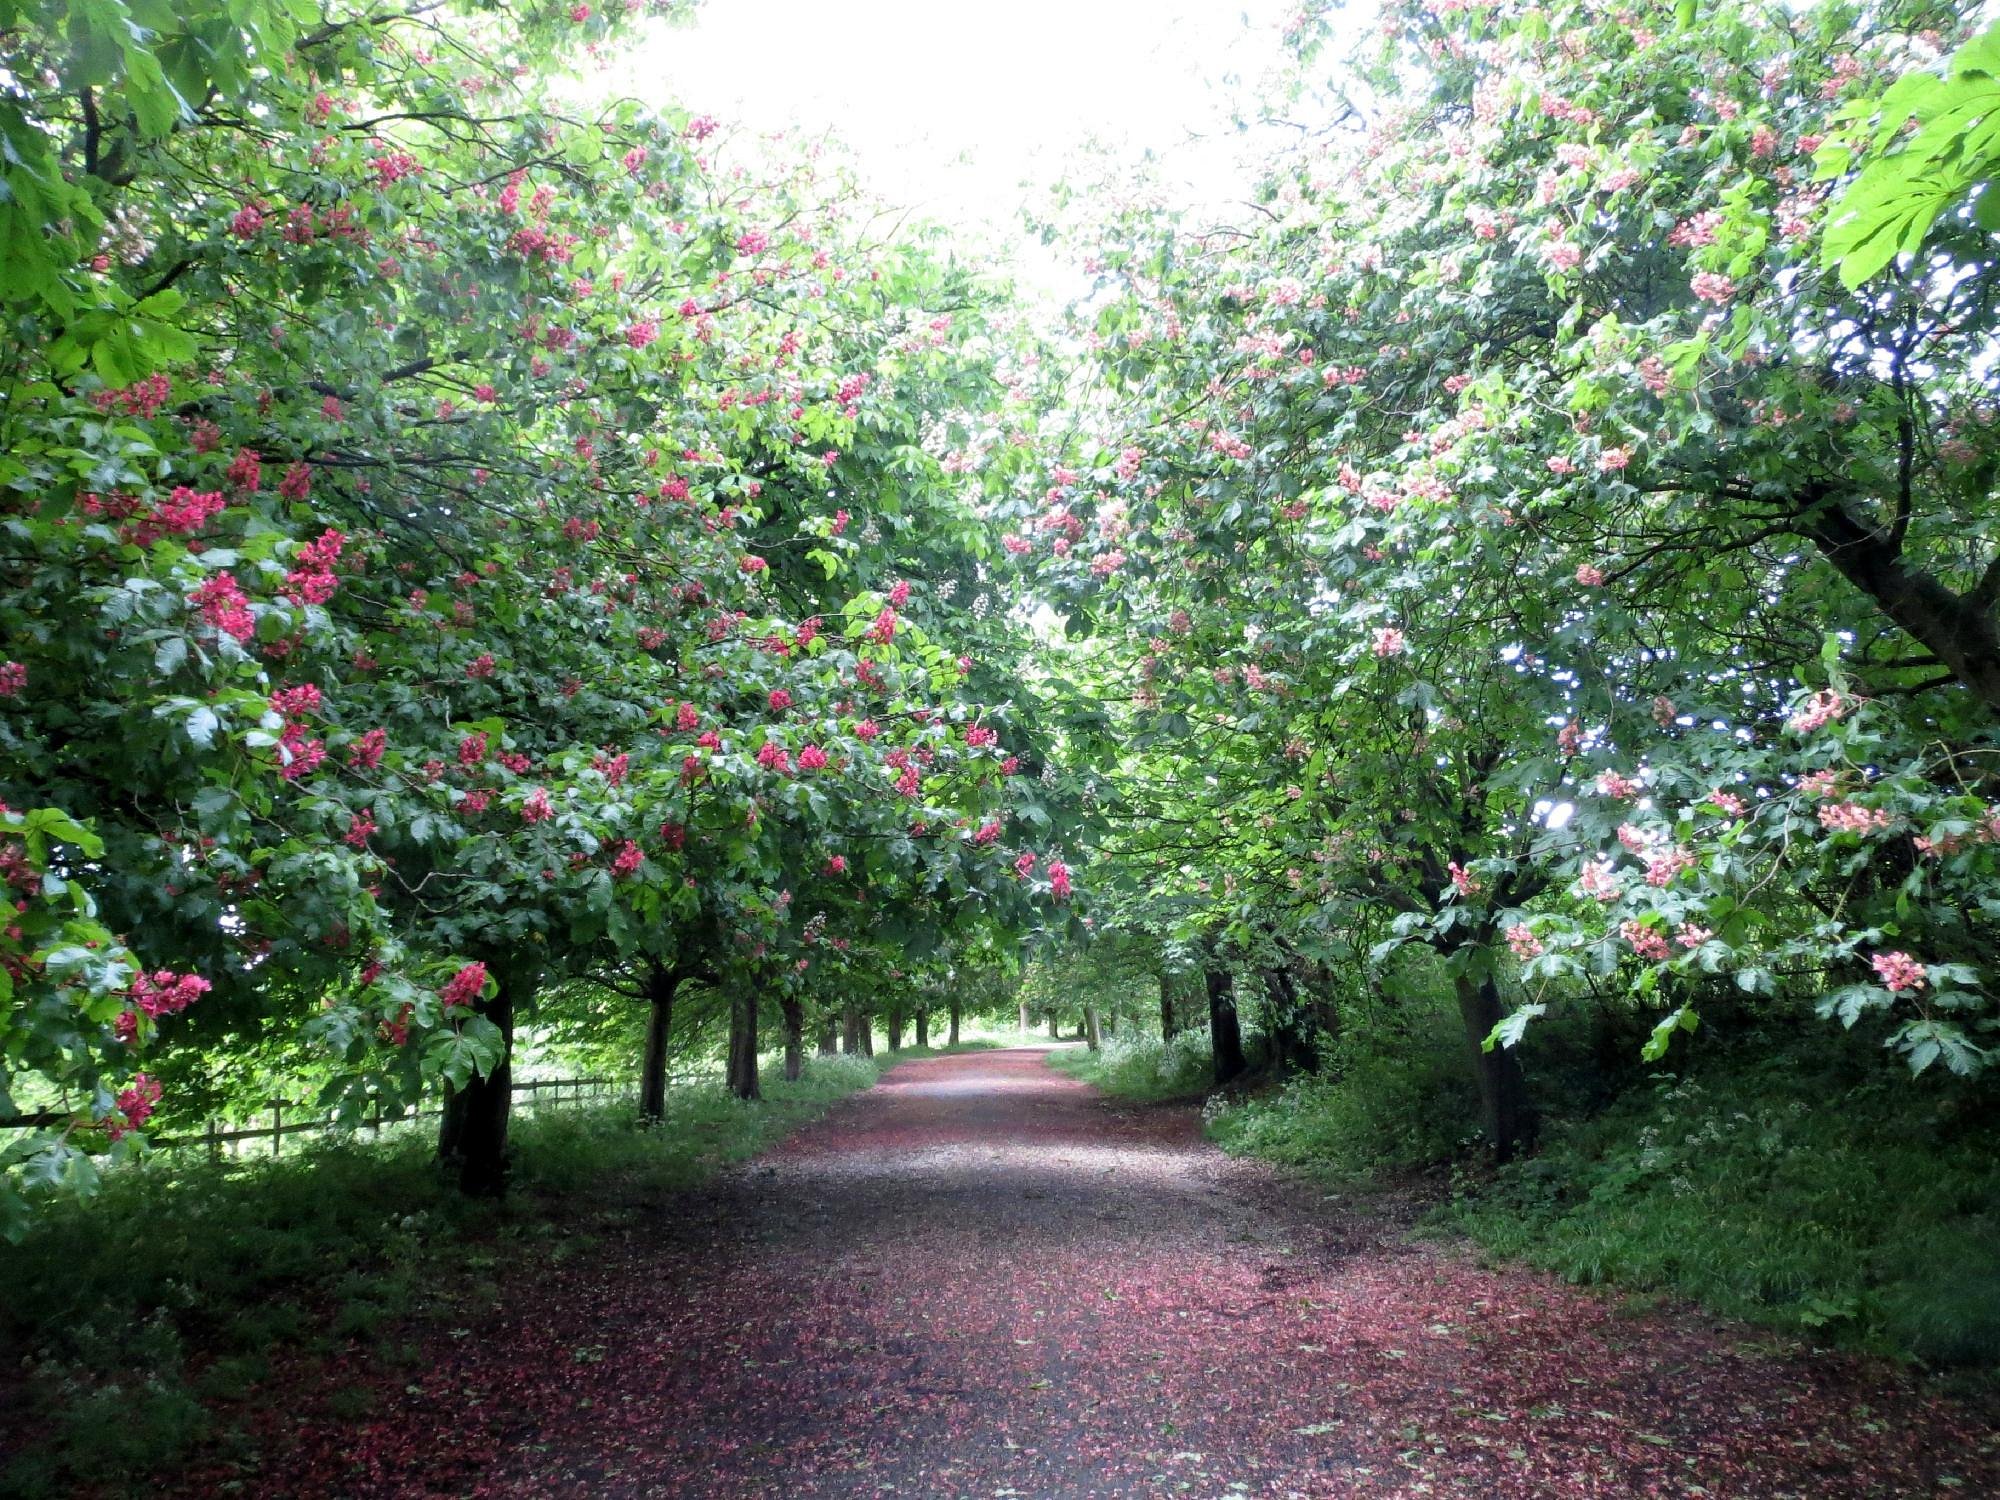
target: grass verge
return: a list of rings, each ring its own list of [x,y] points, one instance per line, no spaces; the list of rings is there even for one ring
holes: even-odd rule
[[[110,1176],[95,1200],[53,1204],[24,1242],[0,1249],[0,1496],[24,1499],[129,1493],[204,1442],[230,1449],[248,1441],[228,1414],[271,1373],[275,1348],[330,1357],[362,1346],[390,1366],[417,1358],[412,1333],[456,1303],[490,1294],[495,1242],[540,1240],[576,1218],[609,1183],[622,1197],[683,1190],[756,1153],[905,1059],[947,1049],[912,1049],[888,1055],[810,1059],[803,1079],[790,1084],[767,1069],[762,1103],[745,1104],[711,1083],[674,1090],[663,1127],[636,1129],[630,1105],[548,1110],[519,1117],[513,1130],[511,1194],[500,1204],[464,1200],[438,1177],[428,1139],[410,1133],[382,1144],[330,1141],[282,1158],[213,1165],[191,1152],[168,1154]]]

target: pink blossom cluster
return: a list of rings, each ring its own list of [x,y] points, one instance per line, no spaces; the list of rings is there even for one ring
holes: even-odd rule
[[[183,1011],[213,988],[208,980],[194,974],[179,974],[162,968],[149,975],[142,972],[134,979],[129,993],[132,1003],[147,1016],[155,1019]]]
[[[1792,714],[1785,725],[1789,731],[1799,734],[1812,733],[1843,717],[1852,707],[1852,701],[1842,694],[1832,689],[1823,689],[1815,693]]]
[[[115,1141],[136,1130],[142,1129],[162,1098],[162,1088],[158,1081],[145,1073],[136,1074],[132,1085],[116,1095],[114,1112],[105,1122],[109,1137]]]
[[[9,660],[0,663],[0,697],[9,697],[18,695],[26,688],[28,677],[28,669],[24,664],[17,661]]]
[[[1696,856],[1683,846],[1672,849],[1657,851],[1646,856],[1645,883],[1657,889],[1667,887],[1683,871],[1692,867],[1696,862]]]
[[[1595,781],[1595,788],[1598,794],[1620,800],[1625,800],[1636,796],[1642,789],[1642,784],[1635,778],[1626,776],[1614,770],[1606,770],[1599,773]]]
[[[196,491],[186,486],[177,486],[167,500],[154,507],[150,515],[134,519],[121,528],[120,535],[123,540],[142,547],[147,546],[164,535],[194,535],[225,508],[226,502],[221,491]]]
[[[1736,296],[1737,287],[1732,279],[1719,273],[1701,272],[1692,277],[1691,290],[1697,299],[1718,306],[1725,305]]]
[[[204,621],[218,631],[240,642],[247,643],[255,633],[255,622],[246,597],[230,573],[218,573],[203,582],[189,597],[189,602],[198,608]]]
[[[1544,950],[1543,943],[1526,924],[1517,924],[1507,929],[1505,936],[1511,951],[1518,960],[1526,962],[1542,954]]]
[[[367,731],[357,738],[349,748],[348,762],[351,767],[370,770],[378,768],[386,750],[387,738],[386,730],[378,727]]]
[[[1581,894],[1604,904],[1615,902],[1622,894],[1622,889],[1609,861],[1599,857],[1587,863],[1580,874],[1578,885]]]
[[[438,991],[446,1013],[459,1009],[472,1009],[483,994],[489,974],[484,963],[475,961],[462,966]]]
[[[637,873],[643,861],[643,852],[637,843],[629,839],[622,842],[613,857],[611,866],[613,874],[620,878],[629,878]]]
[[[537,787],[532,789],[522,804],[521,816],[524,822],[532,824],[553,819],[553,809],[549,795],[545,788]]]
[[[1853,834],[1859,836],[1885,831],[1893,825],[1894,818],[1886,809],[1868,808],[1853,802],[1824,804],[1818,811],[1819,822],[1830,832]]]
[[[317,769],[325,758],[324,742],[311,736],[306,726],[297,720],[291,720],[284,725],[279,741],[279,777],[288,781],[300,780]]]
[[[1871,958],[1871,966],[1885,987],[1895,993],[1923,989],[1927,983],[1927,968],[1905,952],[1896,951],[1876,955]]]
[[[270,711],[288,718],[301,718],[307,714],[318,714],[323,700],[317,685],[310,682],[300,682],[296,688],[280,688],[270,696]]]
[[[756,758],[758,764],[768,770],[781,775],[788,775],[791,771],[791,759],[785,748],[774,741],[766,741],[759,749]]]
[[[1637,921],[1628,920],[1620,925],[1620,936],[1631,945],[1638,956],[1649,961],[1665,961],[1671,956],[1667,940],[1664,934],[1652,927]]]
[[[157,373],[122,388],[109,388],[96,392],[91,399],[98,410],[106,412],[116,410],[126,415],[152,419],[171,396],[171,380],[163,373]]]
[[[295,603],[323,604],[333,596],[337,582],[332,570],[343,551],[347,537],[340,531],[329,527],[319,538],[300,547],[295,556],[296,566],[285,575],[286,593]]]

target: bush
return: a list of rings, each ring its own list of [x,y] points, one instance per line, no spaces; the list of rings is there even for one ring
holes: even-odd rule
[[[1430,1027],[1406,1037],[1398,1048],[1342,1039],[1329,1049],[1320,1071],[1296,1079],[1279,1091],[1249,1096],[1211,1116],[1211,1133],[1227,1151],[1270,1159],[1328,1180],[1355,1180],[1379,1172],[1399,1172],[1436,1165],[1465,1150],[1476,1131],[1477,1103],[1461,1038]]]
[[[1180,1031],[1169,1043],[1150,1035],[1106,1038],[1097,1053],[1081,1049],[1052,1053],[1054,1066],[1117,1097],[1145,1101],[1197,1098],[1206,1092],[1212,1080],[1213,1062],[1209,1032],[1204,1028]]]
[[[1969,1091],[1883,1076],[1848,1089],[1787,1054],[1716,1059],[1684,1081],[1663,1077],[1591,1119],[1550,1125],[1541,1153],[1488,1179],[1469,1174],[1440,1221],[1468,1232],[1484,1246],[1581,1281],[1689,1296],[1725,1315],[1880,1351],[1951,1364],[2000,1364],[2000,1127]]]

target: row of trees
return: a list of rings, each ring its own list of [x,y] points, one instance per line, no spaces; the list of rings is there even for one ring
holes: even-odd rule
[[[551,1026],[623,1004],[649,1017],[642,1097],[657,1116],[675,994],[692,981],[729,997],[732,1083],[753,1092],[758,1031],[776,1005],[794,1064],[818,1015],[850,1008],[880,972],[1044,922],[1068,894],[1040,723],[1011,699],[1019,631],[989,595],[972,444],[996,480],[1028,452],[1003,443],[1014,335],[995,286],[924,233],[892,227],[823,156],[626,100],[600,105],[561,72],[636,25],[638,7],[50,3],[0,21],[4,349],[0,351],[0,872],[16,909],[0,943],[0,1114],[35,1123],[0,1145],[10,1184],[89,1183],[95,1151],[130,1151],[153,1112],[197,1107],[253,1057],[317,1071],[327,1102],[353,1115],[447,1091],[442,1147],[473,1192],[501,1185],[513,1031],[541,996]],[[28,1200],[3,1187],[0,1214],[18,1228]]]
[[[2000,453],[1990,375],[1996,259],[1982,206],[1941,210],[1904,256],[1853,287],[1834,269],[1885,211],[1872,191],[1850,212],[1835,199],[1855,171],[1905,138],[1892,82],[1939,66],[1963,22],[1949,7],[1842,4],[1389,6],[1372,66],[1328,75],[1324,21],[1301,19],[1290,147],[1273,159],[1235,222],[1195,221],[1130,195],[1076,247],[1100,273],[1075,333],[1095,350],[1101,398],[1085,439],[1048,444],[1048,471],[1010,493],[1005,545],[1029,587],[1066,614],[1073,759],[1097,767],[1108,834],[1094,881],[1101,930],[1197,946],[1278,977],[1273,1013],[1300,1013],[1286,989],[1320,971],[1319,1006],[1411,944],[1431,950],[1454,986],[1492,1140],[1504,1155],[1531,1141],[1536,1123],[1515,1050],[1538,1016],[1588,989],[1650,1013],[1649,1058],[1663,1057],[1719,986],[1755,998],[1812,996],[1832,1021],[1873,1028],[1913,1068],[1976,1072],[1990,1063],[2000,797],[1992,762],[2000,689],[2000,563],[1989,496]]]

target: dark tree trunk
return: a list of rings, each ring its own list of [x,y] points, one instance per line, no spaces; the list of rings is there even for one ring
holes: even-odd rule
[[[438,1155],[441,1162],[457,1170],[460,1190],[471,1197],[498,1197],[505,1191],[506,1146],[511,1100],[511,1051],[516,1007],[531,997],[533,982],[527,972],[495,968],[498,992],[475,1009],[498,1028],[503,1039],[500,1058],[486,1075],[470,1077],[462,1087],[448,1087],[440,1122]]]
[[[1029,1009],[1026,1003],[1021,1003],[1018,1008],[1018,1024],[1017,1029],[1022,1033],[1026,1033],[1031,1029]]]
[[[837,1049],[837,1033],[836,1024],[830,1016],[822,1021],[819,1033],[818,1046],[818,1055],[824,1057],[836,1055]]]
[[[949,1003],[949,1018],[948,1045],[955,1046],[960,1042],[961,1003],[954,997]]]
[[[900,1004],[890,1006],[886,1019],[887,1041],[887,1050],[892,1052],[901,1049],[903,1029],[903,1013]]]
[[[740,1099],[753,1100],[762,1098],[758,1071],[758,1008],[756,991],[753,984],[745,982],[737,986],[731,1002],[729,1039],[726,1071],[727,1087]]]
[[[1098,1014],[1095,1006],[1086,1006],[1084,1010],[1084,1030],[1088,1049],[1094,1052],[1101,1049],[1101,1034]]]
[[[874,1018],[872,1013],[861,1013],[858,1018],[858,1037],[862,1055],[872,1058],[875,1054],[874,1039]]]
[[[1232,976],[1228,970],[1210,970],[1206,976],[1215,1084],[1219,1086],[1243,1073],[1247,1066],[1243,1049]]]
[[[1455,981],[1456,995],[1479,1089],[1483,1126],[1496,1161],[1504,1163],[1532,1147],[1538,1124],[1527,1095],[1524,1077],[1514,1050],[1497,1045],[1488,1051],[1484,1042],[1504,1014],[1496,983],[1490,975],[1481,980],[1462,974]]]
[[[929,1047],[929,1006],[920,1003],[914,1014],[914,1045],[918,1048]]]
[[[861,1038],[861,1025],[858,1007],[852,1004],[843,1007],[842,1018],[842,1052],[847,1055],[860,1055],[862,1051]]]
[[[798,1081],[803,1075],[804,1020],[802,1003],[797,997],[786,995],[780,1001],[785,1033],[784,1076],[787,1081]]]
[[[1048,1017],[1050,1039],[1060,1040],[1059,1021],[1057,1013],[1051,1010]]]
[[[1159,979],[1160,1028],[1162,1042],[1170,1042],[1177,1033],[1172,976],[1163,972]]]
[[[657,1123],[665,1118],[666,1066],[671,1030],[673,1006],[680,978],[678,970],[656,963],[649,966],[645,977],[649,1011],[638,1113],[642,1122]]]
[[[1316,1040],[1312,1033],[1312,1019],[1300,1004],[1296,986],[1289,971],[1281,965],[1268,971],[1265,976],[1271,1021],[1270,1031],[1273,1059],[1281,1073],[1288,1075],[1311,1070],[1317,1065]]]

